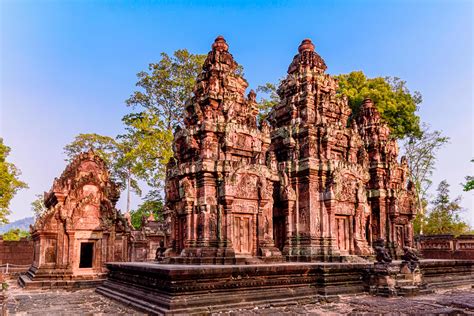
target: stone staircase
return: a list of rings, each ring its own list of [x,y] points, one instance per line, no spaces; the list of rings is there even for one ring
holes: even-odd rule
[[[400,273],[396,275],[396,285],[395,287],[396,291],[396,295],[406,297],[426,294],[430,294],[434,292],[431,288],[430,290],[427,285],[423,283],[417,284],[415,283],[410,275]]]

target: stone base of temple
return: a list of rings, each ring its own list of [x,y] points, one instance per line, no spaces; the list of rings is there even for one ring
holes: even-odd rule
[[[38,269],[32,265],[29,270],[24,274],[20,275],[18,279],[18,283],[21,287],[28,288],[39,288],[43,289],[54,288],[81,288],[96,287],[100,285],[106,280],[106,273],[93,273],[78,275],[73,275],[70,270],[62,269]]]
[[[366,293],[371,291],[371,282],[377,274],[373,263],[284,263],[249,265],[189,265],[146,263],[107,263],[109,271],[108,278],[97,290],[101,294],[148,313],[155,314],[208,313],[254,306],[304,303],[335,299],[337,295]],[[450,280],[443,285],[451,286],[471,284],[474,282],[474,261],[439,261],[429,260],[420,262],[420,273],[411,275],[399,284],[404,286],[396,295],[414,295],[423,293],[432,287],[439,287],[441,279]],[[394,262],[392,266],[398,275],[402,270],[402,262]],[[418,277],[424,274],[428,276],[420,283]],[[412,291],[408,282],[418,289]]]
[[[316,263],[292,263],[245,265],[174,265],[147,263],[112,263],[107,265],[109,269],[108,279],[96,290],[100,293],[151,314],[182,313],[201,313],[265,304],[283,304],[313,302],[319,298],[329,299],[339,294],[352,294],[365,292],[364,272],[370,264]]]

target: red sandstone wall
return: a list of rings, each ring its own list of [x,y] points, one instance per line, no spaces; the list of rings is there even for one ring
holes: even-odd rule
[[[463,259],[474,260],[474,235],[462,235],[458,237],[454,237],[453,235],[435,235],[431,236],[419,236],[417,239],[417,246],[424,259]]]
[[[28,239],[24,238],[18,241],[4,241],[0,235],[0,265],[7,263],[17,265],[30,265],[33,261],[34,254],[33,241]]]

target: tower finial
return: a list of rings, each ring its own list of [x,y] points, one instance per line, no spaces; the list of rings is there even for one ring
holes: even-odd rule
[[[304,51],[313,51],[315,50],[315,46],[310,39],[306,38],[308,39],[304,39],[298,48],[299,53],[302,53]]]
[[[228,51],[229,46],[228,45],[225,40],[223,36],[221,36],[221,35],[217,37],[212,45],[212,48],[213,50]]]

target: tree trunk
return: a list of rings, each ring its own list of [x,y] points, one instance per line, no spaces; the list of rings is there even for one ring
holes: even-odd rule
[[[128,170],[127,185],[127,202],[126,211],[129,212],[130,212],[130,200],[131,198],[130,193],[131,195],[130,188],[131,181],[130,176],[130,170]]]

